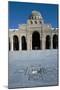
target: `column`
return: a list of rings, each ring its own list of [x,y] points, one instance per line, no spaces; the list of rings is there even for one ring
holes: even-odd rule
[[[46,49],[45,48],[45,38],[43,36],[42,41],[42,50]]]
[[[53,49],[53,40],[51,35],[51,49]]]
[[[27,39],[27,50],[30,50],[30,40],[28,36]]]
[[[31,51],[32,49],[32,35],[31,38],[31,42],[30,40],[31,47]]]
[[[20,52],[22,48],[21,45],[22,47],[21,42],[21,36],[19,39],[19,48]]]
[[[13,51],[13,36],[11,36],[11,51]]]
[[[30,50],[32,50],[32,35],[30,35]]]
[[[40,32],[40,49],[42,49],[42,39],[41,41],[42,37]]]
[[[28,32],[27,39],[27,50],[30,50],[30,36]]]

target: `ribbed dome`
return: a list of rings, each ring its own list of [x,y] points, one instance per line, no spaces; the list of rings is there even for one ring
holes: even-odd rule
[[[40,13],[41,12],[36,11],[32,11],[32,13],[29,18],[32,19],[42,19],[42,17]]]

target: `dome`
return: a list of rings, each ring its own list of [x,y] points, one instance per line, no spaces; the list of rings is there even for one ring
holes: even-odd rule
[[[29,18],[32,19],[42,19],[42,17],[40,13],[41,12],[36,11],[32,11],[32,13]]]

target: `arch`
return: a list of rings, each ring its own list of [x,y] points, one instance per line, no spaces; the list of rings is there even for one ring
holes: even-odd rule
[[[22,36],[21,41],[22,39],[22,50],[27,50],[27,45],[25,36]]]
[[[39,50],[40,48],[40,36],[39,32],[35,31],[34,31],[32,35],[32,49],[35,50]]]
[[[46,37],[46,49],[50,49],[51,43],[50,36],[48,34]]]
[[[35,24],[37,24],[37,21],[35,21]]]
[[[9,37],[9,52],[11,50],[11,46],[10,39]]]
[[[33,24],[33,21],[31,19],[30,23]]]
[[[42,24],[42,21],[40,19],[40,24]]]
[[[56,35],[53,35],[53,49],[57,49],[58,47],[58,35],[54,34]]]
[[[13,50],[19,50],[19,40],[17,35],[14,35],[13,38]]]

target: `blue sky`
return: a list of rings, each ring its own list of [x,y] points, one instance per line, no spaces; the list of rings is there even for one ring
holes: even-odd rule
[[[12,1],[8,2],[8,28],[18,28],[18,24],[21,24],[26,23],[28,18],[30,17],[28,16],[32,14],[30,13],[34,10],[36,10],[40,12],[43,18],[45,23],[48,23],[52,25],[52,27],[56,28],[57,26],[58,28],[58,5],[54,4],[46,4],[36,3],[38,4],[34,3],[30,3],[16,2],[10,2]]]

